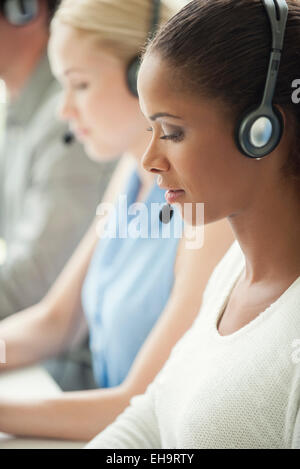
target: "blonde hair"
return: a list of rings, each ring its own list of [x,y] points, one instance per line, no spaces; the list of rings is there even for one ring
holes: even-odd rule
[[[140,53],[149,35],[153,18],[153,0],[63,0],[60,5],[51,24],[51,29],[58,22],[71,26],[79,32],[84,34],[89,35],[101,45],[109,49],[114,54],[125,62],[129,61]],[[173,5],[170,0],[162,0],[160,8],[160,24],[165,23],[179,8],[179,3],[183,4],[187,1],[181,0],[177,0]]]

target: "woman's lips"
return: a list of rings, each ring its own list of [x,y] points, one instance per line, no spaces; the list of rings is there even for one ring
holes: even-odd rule
[[[77,128],[74,132],[76,136],[78,139],[79,140],[84,140],[89,134],[88,130],[80,128]]]
[[[186,192],[183,190],[168,190],[165,194],[165,198],[168,204],[173,204],[178,201],[178,199]]]

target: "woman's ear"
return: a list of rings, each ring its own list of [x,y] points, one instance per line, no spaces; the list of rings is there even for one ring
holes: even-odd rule
[[[281,142],[287,141],[286,140],[288,137],[289,139],[289,127],[291,127],[287,125],[288,119],[287,113],[286,112],[280,105],[274,104],[275,109],[279,112],[282,119],[283,125],[283,130]]]
[[[287,117],[286,113],[282,107],[276,104],[274,106],[280,113],[282,117],[284,128],[285,130],[287,122]]]
[[[279,111],[282,117],[283,123],[283,133],[281,142],[282,144],[286,143],[290,148],[294,143],[295,135],[295,127],[293,122],[294,120],[292,113],[291,115],[279,105],[275,104],[275,108]]]

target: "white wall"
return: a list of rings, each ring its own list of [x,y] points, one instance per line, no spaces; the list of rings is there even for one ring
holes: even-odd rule
[[[1,79],[0,82],[0,104],[4,103],[5,101],[5,86],[3,81]]]
[[[5,98],[5,87],[3,81],[0,80],[0,143],[1,145],[2,136],[3,132],[4,118]]]
[[[164,0],[166,4],[170,5],[173,9],[174,7],[179,10],[188,3],[189,3],[190,0]]]

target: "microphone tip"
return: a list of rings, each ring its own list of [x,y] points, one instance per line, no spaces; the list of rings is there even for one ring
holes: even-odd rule
[[[70,132],[66,132],[63,137],[63,143],[67,145],[72,144],[75,139],[75,137],[73,133],[69,131]]]
[[[170,223],[171,220],[174,214],[174,210],[170,204],[165,204],[160,211],[159,218],[161,223],[167,224]]]

